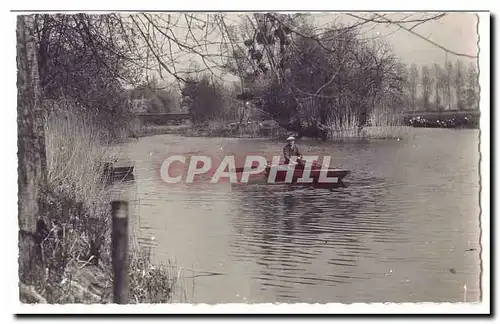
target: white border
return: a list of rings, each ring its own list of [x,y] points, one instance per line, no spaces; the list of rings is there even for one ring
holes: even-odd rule
[[[253,304],[185,305],[138,305],[130,306],[106,305],[60,305],[56,306],[44,305],[21,305],[18,300],[17,275],[17,189],[17,174],[13,171],[17,169],[16,113],[15,48],[15,13],[11,13],[1,21],[5,37],[2,54],[6,56],[2,61],[4,65],[4,98],[10,98],[5,102],[1,121],[8,140],[3,143],[7,150],[2,160],[3,168],[2,196],[8,207],[3,213],[6,230],[4,234],[4,251],[8,256],[6,262],[9,266],[3,268],[4,273],[3,278],[8,278],[3,286],[4,308],[16,313],[160,313],[168,314],[177,313],[329,313],[341,314],[362,313],[412,313],[417,314],[448,313],[489,313],[490,308],[489,271],[490,214],[489,205],[490,133],[489,122],[490,118],[489,105],[489,50],[490,46],[489,31],[489,14],[480,13],[481,21],[479,28],[480,34],[481,133],[482,222],[483,232],[482,240],[483,248],[483,303],[473,305],[420,303],[422,304],[353,304],[349,305],[339,304],[314,305],[306,304]],[[201,10],[205,9],[218,10],[256,10],[260,9],[277,10],[288,8],[298,11],[306,10],[379,10],[386,8],[410,11],[410,8],[404,8],[401,1],[384,1],[385,6],[379,1],[356,1],[357,8],[348,2],[342,3],[327,1],[312,1],[292,3],[286,0],[267,2],[262,1],[240,2],[229,0],[206,3],[196,1],[166,3],[142,1],[138,2],[130,1],[111,2],[91,1],[75,5],[67,1],[58,0],[54,1],[15,3],[13,9],[68,10],[91,8],[99,8],[106,10],[132,9],[136,10],[169,8],[171,10]],[[443,2],[432,0],[425,0],[411,3],[411,10],[443,10]],[[463,5],[467,2],[453,2],[453,10],[471,10]],[[474,10],[487,10],[488,6],[478,5]]]
[[[444,11],[448,10],[459,11],[478,11],[491,10],[491,2],[483,1],[475,1],[472,8],[469,3],[465,2],[422,0],[407,5],[399,0],[387,0],[374,2],[367,0],[353,2],[332,2],[328,0],[302,1],[293,2],[289,0],[280,0],[272,1],[259,0],[248,2],[240,2],[229,0],[206,2],[199,0],[168,2],[160,2],[153,0],[144,0],[139,2],[131,0],[111,1],[88,0],[77,4],[62,0],[55,0],[39,2],[32,0],[21,3],[18,1],[11,5],[11,10],[47,10],[51,11],[64,10],[78,11],[83,10],[91,10],[114,11],[122,10],[133,11],[204,11],[208,10],[215,11],[255,11],[259,10],[266,11],[277,11],[281,10],[296,11],[323,11],[327,10],[334,11],[381,11],[385,10],[424,11]]]

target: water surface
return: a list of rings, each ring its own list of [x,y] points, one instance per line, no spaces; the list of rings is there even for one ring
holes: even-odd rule
[[[201,183],[185,186],[167,185],[160,180],[159,171],[163,159],[170,153],[213,154],[221,157],[225,154],[261,153],[267,155],[280,154],[284,143],[267,140],[199,138],[188,138],[166,135],[143,138],[124,147],[127,157],[135,162],[136,174],[134,209],[142,243],[154,236],[154,256],[159,263],[174,259],[180,267],[224,273],[219,276],[200,276],[187,280],[188,301],[196,303],[263,302],[446,302],[477,301],[479,297],[479,176],[478,131],[471,130],[416,129],[413,137],[398,141],[375,141],[363,143],[322,143],[317,141],[297,142],[304,154],[331,155],[334,166],[350,169],[349,188],[333,191],[256,184],[244,186]],[[190,278],[192,273],[186,270],[183,275]],[[468,290],[464,297],[464,284]]]

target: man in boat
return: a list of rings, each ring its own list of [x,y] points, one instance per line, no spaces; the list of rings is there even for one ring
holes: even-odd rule
[[[285,161],[285,164],[290,164],[292,157],[297,157],[297,163],[300,163],[301,161],[300,159],[301,155],[297,146],[295,143],[295,137],[291,136],[286,139],[287,143],[284,147],[283,149],[283,153]]]

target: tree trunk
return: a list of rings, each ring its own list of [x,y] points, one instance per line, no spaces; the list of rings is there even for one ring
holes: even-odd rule
[[[41,106],[38,69],[35,40],[33,36],[34,26],[33,16],[18,16],[16,33],[17,39],[17,70],[18,102],[17,106],[18,120],[18,202],[19,242],[19,267],[21,279],[26,279],[32,276],[34,262],[40,259],[41,253],[36,248],[37,242],[37,216],[44,215],[43,203],[39,198],[41,188],[45,187],[46,181],[46,160],[43,111]]]

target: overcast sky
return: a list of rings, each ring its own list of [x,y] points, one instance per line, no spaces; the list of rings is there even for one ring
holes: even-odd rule
[[[477,55],[478,47],[477,45],[478,39],[477,29],[478,19],[475,14],[463,13],[450,13],[438,20],[426,22],[415,28],[414,31],[452,51],[470,55]],[[371,34],[389,35],[385,37],[392,45],[395,53],[408,63],[415,63],[418,65],[426,65],[436,63],[444,63],[446,56],[445,51],[415,36],[404,30],[397,31],[398,27],[394,26],[377,25]],[[451,54],[447,54],[449,59],[455,61],[457,57]]]

